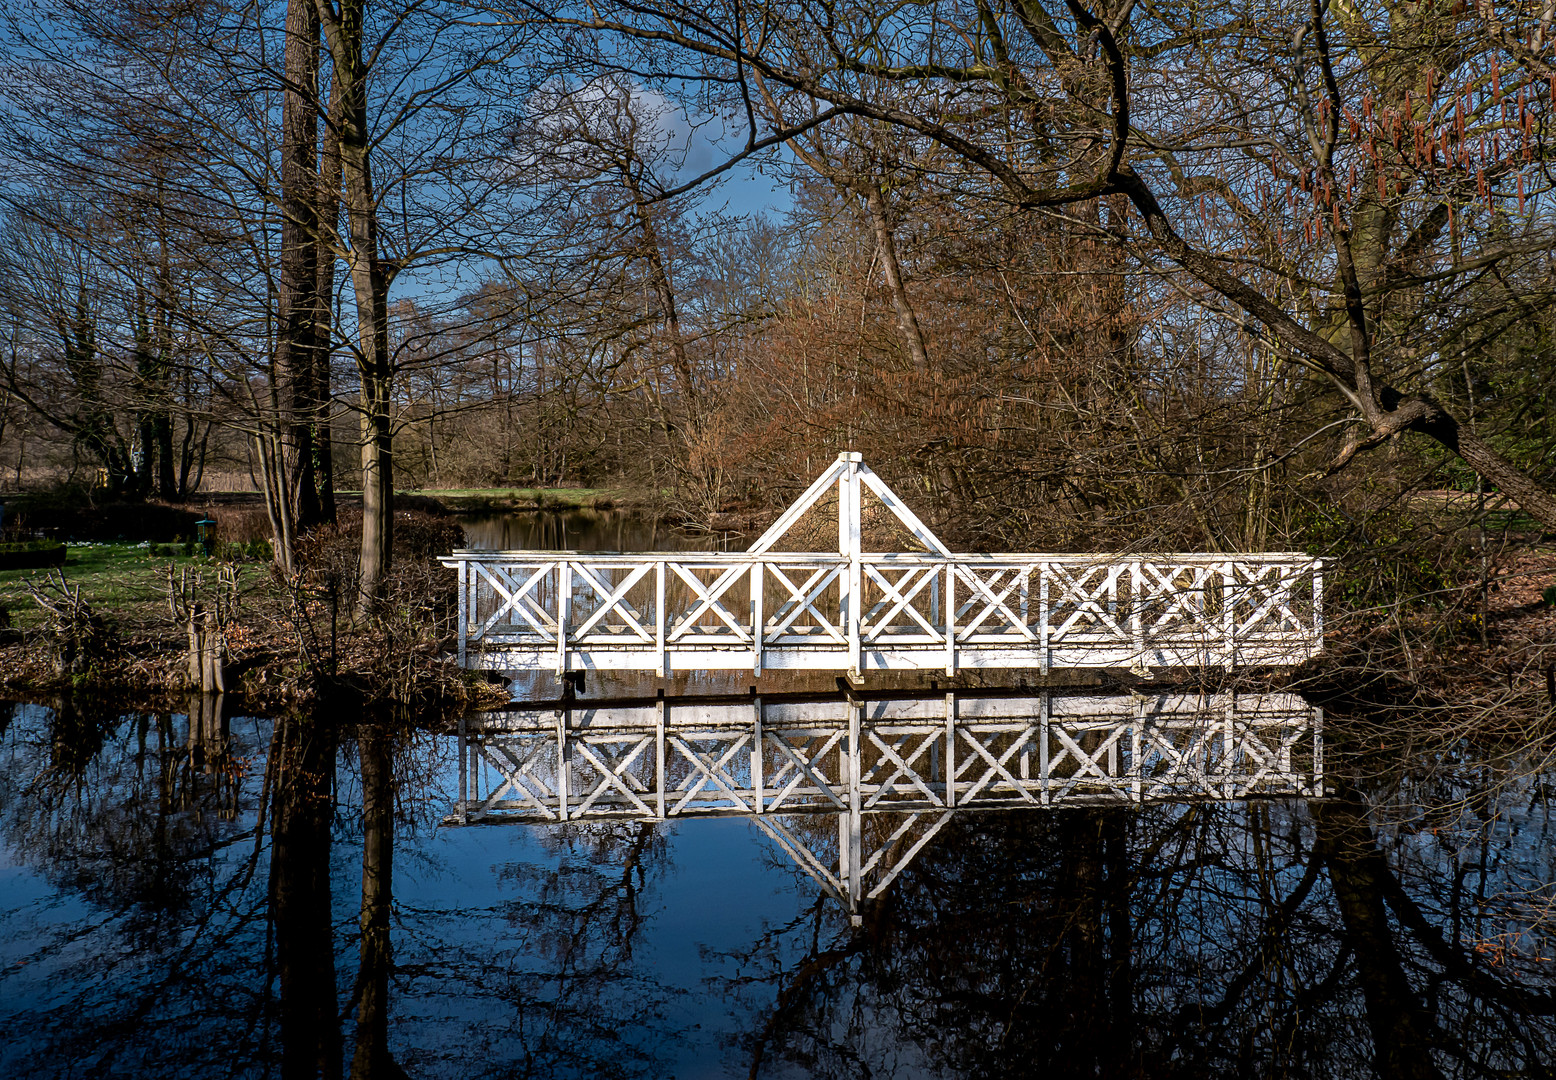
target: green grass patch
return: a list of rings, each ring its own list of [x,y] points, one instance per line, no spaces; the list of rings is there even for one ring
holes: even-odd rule
[[[166,616],[167,592],[167,566],[204,568],[216,566],[216,561],[199,555],[183,555],[182,545],[155,545],[160,553],[154,555],[152,545],[106,544],[68,545],[63,573],[69,586],[79,586],[83,597],[98,613],[109,616],[157,617],[159,611]],[[51,571],[40,569],[0,571],[0,603],[10,611],[14,625],[26,627],[38,624],[38,611],[24,584],[29,579],[40,581]],[[253,581],[260,580],[253,568],[242,568]]]

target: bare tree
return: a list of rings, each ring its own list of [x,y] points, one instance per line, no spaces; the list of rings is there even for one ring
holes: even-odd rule
[[[584,58],[605,67],[666,74],[660,89],[728,87],[724,105],[745,121],[745,146],[711,173],[846,116],[865,118],[912,132],[936,148],[941,181],[968,203],[993,201],[1086,226],[1148,268],[1173,269],[1195,298],[1334,390],[1358,427],[1331,465],[1407,431],[1424,435],[1498,485],[1538,520],[1556,526],[1556,499],[1550,489],[1465,425],[1431,390],[1435,369],[1483,353],[1487,339],[1542,308],[1548,284],[1535,267],[1552,242],[1541,210],[1549,193],[1538,170],[1551,117],[1551,98],[1534,76],[1550,44],[1537,21],[1488,1],[1477,14],[1421,7],[1375,14],[1354,8],[1333,16],[1319,0],[1304,12],[1193,5],[1139,8],[1130,0],[1101,4],[944,0],[878,17],[867,7],[845,5],[819,20],[798,3],[601,5],[586,16],[561,6],[549,12],[556,25],[612,39]],[[1413,324],[1431,324],[1470,287],[1491,276],[1508,286],[1471,316],[1483,330],[1452,355],[1387,332],[1386,311],[1416,305]],[[780,108],[764,127],[750,105],[764,86]],[[1118,196],[1128,215],[1092,215],[1085,208]]]

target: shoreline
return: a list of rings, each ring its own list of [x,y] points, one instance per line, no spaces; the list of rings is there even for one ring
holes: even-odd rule
[[[87,544],[74,547],[66,573],[102,632],[91,656],[60,665],[59,635],[20,583],[44,579],[44,571],[0,573],[0,696],[22,702],[85,694],[113,700],[128,709],[181,711],[190,694],[187,628],[170,612],[169,576],[185,577],[210,610],[220,565],[233,580],[233,613],[221,629],[226,643],[225,694],[232,707],[258,716],[329,706],[408,711],[427,722],[505,704],[510,697],[494,675],[459,668],[452,658],[454,579],[435,559],[455,525],[445,513],[442,523],[422,516],[420,545],[399,554],[383,613],[363,628],[349,627],[340,594],[313,580],[282,581],[266,560],[250,559],[233,563],[166,550],[166,545]],[[1556,713],[1556,552],[1538,544],[1509,552],[1492,577],[1482,644],[1477,590],[1468,585],[1456,599],[1444,596],[1410,609],[1333,611],[1326,653],[1300,668],[1230,673],[1207,671],[1160,672],[1152,681],[1130,680],[1121,671],[1076,672],[1074,678],[1097,678],[1146,693],[1172,686],[1203,686],[1214,680],[1289,689],[1332,701],[1342,713],[1401,707],[1495,709],[1531,724]],[[349,555],[355,539],[343,532],[317,553],[323,567]]]

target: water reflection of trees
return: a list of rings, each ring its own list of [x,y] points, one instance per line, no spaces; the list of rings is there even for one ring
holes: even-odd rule
[[[193,722],[177,724],[168,714],[125,716],[62,700],[51,710],[32,710],[39,724],[26,725],[7,740],[6,783],[0,797],[0,817],[7,836],[59,886],[80,893],[95,905],[140,919],[125,930],[140,931],[199,904],[211,885],[209,854],[241,843],[253,833],[234,822],[246,764],[219,717],[195,712]]]
[[[618,1077],[662,1077],[676,1047],[697,1034],[683,1029],[670,1013],[681,992],[670,985],[639,955],[652,918],[645,906],[667,866],[668,846],[664,832],[653,824],[617,822],[550,828],[538,836],[554,857],[542,863],[520,860],[501,864],[495,872],[509,898],[489,907],[463,907],[456,917],[467,925],[423,938],[417,927],[397,927],[399,970],[413,974],[402,990],[402,1000],[414,998],[425,1030],[415,1038],[422,1044],[470,1048],[462,1075]]]
[[[773,929],[740,959],[757,976],[736,987],[754,1006],[746,1058],[752,1075],[776,1072],[784,1061],[820,1076],[907,1069],[958,1075],[1353,1076],[1372,1068],[1384,1077],[1547,1075],[1556,1033],[1556,953],[1544,918],[1552,896],[1552,835],[1540,783],[1487,781],[1452,826],[1416,814],[1374,815],[1374,799],[1400,810],[1443,795],[1438,789],[1344,790],[1310,809],[1288,804],[1160,806],[1133,812],[996,813],[958,816],[852,934],[835,906],[821,904],[800,921]]]
[[[284,1077],[401,1076],[387,1051],[390,899],[386,850],[393,846],[395,729],[363,724],[356,756],[363,797],[359,807],[336,805],[340,737],[334,724],[297,716],[230,729],[217,700],[195,698],[187,715],[89,712],[68,701],[53,709],[23,709],[6,734],[0,831],[13,855],[55,886],[57,899],[27,922],[7,913],[7,955],[17,958],[0,973],[0,991],[16,1034],[0,1052],[7,1076],[50,1075],[75,1071],[161,1075],[279,1072]],[[340,938],[332,914],[332,875],[339,872],[336,834],[358,838],[371,872],[363,883],[358,959],[343,988],[337,975]],[[356,1011],[354,1054],[343,1056],[342,1008]]]
[[[1,1058],[7,1075],[55,1075],[73,1070],[106,1073],[155,1071],[158,1061],[177,1061],[209,1043],[252,1058],[253,984],[233,981],[229,951],[247,923],[263,925],[264,903],[255,831],[240,811],[252,806],[263,781],[244,767],[263,747],[252,730],[234,736],[214,713],[195,711],[192,722],[166,714],[122,716],[109,708],[66,700],[53,709],[24,708],[5,733],[0,828],[12,857],[34,869],[57,890],[54,902],[21,918],[7,912],[7,956],[0,993],[13,1015]]]
[[[194,702],[188,715],[125,715],[76,707],[7,709],[0,832],[12,856],[56,890],[45,907],[7,910],[0,950],[0,1011],[11,1035],[0,1041],[0,1067],[8,1077],[78,1072],[150,1075],[260,1074],[287,1077],[398,1077],[406,1072],[397,1056],[413,1046],[411,1071],[477,1075],[484,1071],[613,1076],[658,1075],[662,1034],[652,1020],[669,993],[635,959],[645,924],[641,899],[665,863],[666,839],[649,825],[561,830],[549,839],[559,857],[547,870],[519,862],[503,870],[511,899],[484,907],[458,904],[429,913],[397,909],[393,888],[397,838],[413,853],[412,872],[444,872],[414,839],[446,810],[446,794],[434,782],[451,749],[440,739],[393,724],[337,725],[332,718],[289,717],[231,727],[212,702]]]
[[[10,1028],[0,1052],[5,1075],[254,1073],[322,1077],[415,1075],[660,1076],[715,1036],[697,1025],[728,1006],[745,1018],[743,1041],[726,1064],[742,1073],[834,1075],[1361,1076],[1509,1076],[1543,1075],[1556,1035],[1556,951],[1550,917],[1556,862],[1544,775],[1510,761],[1492,771],[1464,751],[1392,777],[1354,778],[1326,801],[958,814],[851,929],[846,906],[821,898],[732,957],[707,960],[722,975],[699,997],[661,972],[654,925],[672,848],[664,827],[623,821],[554,827],[538,834],[552,858],[484,854],[501,880],[475,903],[462,898],[469,871],[416,838],[452,795],[431,780],[453,763],[446,743],[394,727],[338,726],[303,718],[233,724],[193,707],[194,719],[25,709],[10,716],[1,745],[0,832],[12,854],[58,889],[49,910],[4,922],[0,990]],[[431,871],[450,895],[421,910],[404,882]],[[836,828],[820,817],[807,825],[823,847]],[[675,827],[693,845],[700,822]]]

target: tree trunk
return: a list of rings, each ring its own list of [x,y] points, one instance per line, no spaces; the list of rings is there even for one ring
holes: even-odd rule
[[[297,571],[294,548],[295,522],[292,511],[292,502],[286,495],[290,489],[285,472],[285,457],[277,448],[278,439],[270,432],[261,432],[254,437],[256,452],[259,458],[261,489],[272,533],[273,563],[283,574],[290,575]]]
[[[180,500],[184,493],[178,481],[174,446],[172,417],[168,409],[160,409],[153,419],[153,433],[158,461],[158,490],[162,498],[169,500]]]
[[[300,528],[317,522],[321,517],[314,477],[315,457],[312,443],[315,407],[312,391],[316,351],[318,264],[319,259],[317,93],[319,62],[319,22],[314,0],[287,0],[281,152],[281,241],[277,299],[277,331],[274,366],[281,430],[291,516]]]
[[[333,62],[332,98],[340,97],[338,145],[349,234],[347,260],[355,297],[363,478],[363,519],[359,568],[359,592],[354,615],[359,622],[370,615],[378,600],[391,563],[393,508],[392,407],[393,369],[389,353],[387,299],[390,278],[380,258],[375,195],[372,183],[367,93],[368,72],[363,60],[363,24],[365,0],[347,0],[337,9],[321,0],[314,0]]]
[[[884,193],[873,175],[861,180],[845,181],[844,190],[853,190],[863,198],[875,234],[876,246],[899,330],[915,371],[920,377],[929,378],[931,369],[926,340],[907,291]],[[944,431],[931,429],[921,433],[933,473],[932,483],[937,485],[948,504],[946,508],[948,517],[956,517],[961,504],[958,481],[946,451]]]
[[[637,217],[652,286],[661,306],[673,364],[676,371],[679,392],[684,404],[688,429],[693,432],[700,429],[702,420],[700,394],[681,328],[674,290],[649,204],[643,193],[639,176],[633,172],[630,164],[622,169],[623,181],[633,197],[635,213]]]
[[[928,375],[930,364],[923,333],[907,294],[883,193],[878,182],[872,177],[853,185],[862,194],[874,230],[877,248],[899,328],[916,371]]]
[[[1476,472],[1493,483],[1529,515],[1551,529],[1556,529],[1556,495],[1510,463],[1479,437],[1459,423],[1455,417],[1438,407],[1435,415],[1414,428],[1434,439],[1459,456]]]
[[[331,70],[328,94],[328,111],[319,166],[319,184],[317,210],[320,235],[315,296],[314,357],[312,399],[317,407],[313,428],[314,472],[321,522],[336,521],[333,448],[331,425],[334,287],[342,179],[339,133],[342,121],[344,96],[334,89],[334,74]]]
[[[389,414],[389,379],[364,370],[361,379],[361,402],[363,514],[360,554],[360,577],[356,616],[360,620],[370,614],[378,599],[391,562],[393,510],[393,470],[391,418]]]

